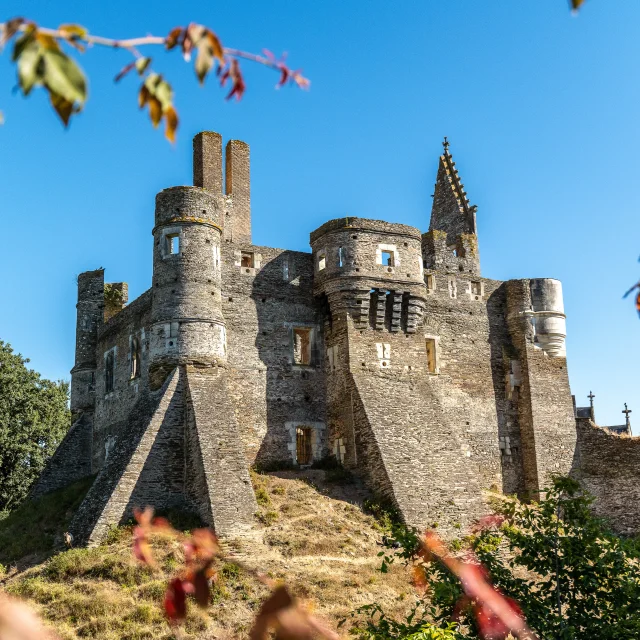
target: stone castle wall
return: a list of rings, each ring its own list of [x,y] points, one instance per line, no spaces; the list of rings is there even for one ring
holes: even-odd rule
[[[194,186],[168,188],[157,195],[153,239],[153,281],[150,289],[124,309],[112,290],[126,292],[126,283],[114,283],[106,300],[102,270],[80,275],[76,359],[72,375],[72,410],[77,421],[34,490],[41,493],[88,474],[98,474],[71,527],[81,541],[98,542],[110,525],[130,518],[134,507],[152,503],[157,509],[178,508],[193,511],[222,535],[233,535],[251,526],[256,505],[247,470],[250,464],[312,463],[330,455],[362,475],[374,491],[394,503],[407,523],[423,527],[437,523],[446,533],[465,527],[487,511],[483,493],[488,489],[537,497],[555,473],[578,473],[597,496],[597,512],[618,516],[623,504],[617,488],[632,484],[633,447],[601,438],[599,430],[576,429],[564,348],[566,330],[560,282],[548,279],[501,282],[481,277],[474,207],[470,206],[447,147],[441,159],[429,232],[404,225],[354,217],[331,220],[310,234],[311,254],[252,245],[248,145],[230,140],[224,154],[220,135],[205,131],[194,139]],[[624,459],[625,473],[604,469],[596,454],[600,446],[601,459]],[[622,526],[636,527],[633,515]]]

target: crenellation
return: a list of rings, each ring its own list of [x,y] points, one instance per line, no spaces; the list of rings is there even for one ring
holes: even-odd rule
[[[617,517],[624,532],[638,531],[640,511],[622,515],[622,490],[636,481],[636,439],[605,432],[575,409],[569,386],[565,348],[566,324],[560,282],[546,278],[503,282],[481,277],[475,207],[470,205],[447,143],[440,161],[428,233],[411,226],[351,216],[328,221],[310,234],[311,253],[252,245],[251,232],[249,147],[241,141],[228,141],[224,154],[226,174],[223,188],[223,143],[220,134],[204,131],[194,138],[193,186],[172,187],[157,194],[153,238],[152,288],[127,305],[125,282],[105,286],[102,269],[78,277],[78,311],[71,402],[74,424],[34,489],[36,496],[92,473],[97,476],[71,526],[78,541],[97,544],[111,525],[127,520],[136,506],[190,510],[224,537],[243,533],[252,526],[256,503],[248,473],[249,465],[295,464],[306,467],[328,455],[364,478],[374,492],[392,501],[408,524],[424,527],[436,524],[448,536],[488,512],[487,490],[537,498],[555,473],[574,474],[595,493],[598,514]]]

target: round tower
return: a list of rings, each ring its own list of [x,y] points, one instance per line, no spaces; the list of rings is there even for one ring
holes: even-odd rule
[[[311,244],[314,257],[314,283],[318,286],[335,278],[358,278],[374,280],[381,284],[385,282],[407,285],[419,284],[423,283],[423,269],[420,231],[416,228],[401,224],[389,223],[382,221],[348,217],[327,222],[311,234]]]
[[[83,411],[93,411],[95,396],[96,355],[98,330],[103,323],[104,305],[104,269],[99,269],[78,274],[78,292],[75,361],[71,374],[71,389],[70,408],[74,418]]]
[[[332,313],[347,310],[360,329],[372,323],[375,329],[387,326],[393,331],[405,330],[413,334],[422,315],[426,293],[424,281],[420,230],[410,226],[382,221],[350,217],[329,221],[313,232],[310,239],[314,258],[314,294],[327,296]]]
[[[530,284],[532,314],[535,332],[535,337],[538,344],[550,357],[566,357],[565,341],[566,337],[566,319],[563,302],[562,285],[559,280],[547,278],[531,279]]]
[[[212,365],[226,360],[226,330],[221,308],[221,269],[220,246],[222,232],[220,203],[214,195],[201,188],[183,186],[165,189],[156,196],[153,263],[152,322],[150,341],[150,383],[152,388],[158,388],[172,369],[179,364]]]

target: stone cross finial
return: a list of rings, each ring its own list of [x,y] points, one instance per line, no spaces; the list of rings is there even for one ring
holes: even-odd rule
[[[587,397],[589,398],[590,402],[590,406],[593,408],[594,405],[593,400],[596,397],[595,394],[594,395],[590,389],[590,392],[588,396]]]
[[[445,153],[448,153],[449,145],[449,144],[447,136],[444,137],[443,146]]]
[[[624,404],[625,409],[621,412],[624,414],[625,414],[626,420],[626,424],[629,428],[630,425],[630,422],[629,415],[632,411],[633,410],[629,410],[626,401]]]

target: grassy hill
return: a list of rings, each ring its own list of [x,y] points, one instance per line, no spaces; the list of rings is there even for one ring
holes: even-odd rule
[[[389,611],[404,611],[413,599],[408,574],[401,566],[392,565],[384,577],[379,571],[378,545],[385,525],[366,513],[365,502],[371,498],[360,482],[339,470],[310,470],[252,474],[259,506],[256,530],[251,537],[226,541],[227,554],[242,561],[244,565],[287,583],[295,594],[310,604],[316,613],[336,625],[338,620],[360,605],[378,601]],[[87,488],[85,482],[23,507],[0,522],[0,560],[6,569],[0,587],[33,603],[63,638],[131,639],[174,637],[165,621],[160,607],[167,582],[182,562],[182,550],[175,541],[159,540],[153,546],[160,565],[155,571],[137,564],[131,553],[131,528],[114,528],[103,545],[90,549],[72,549],[56,553],[52,550]],[[269,591],[231,561],[218,565],[218,579],[214,588],[214,602],[205,613],[192,605],[183,638],[245,638],[254,616]]]

